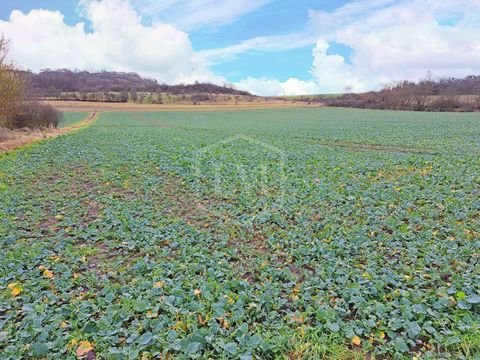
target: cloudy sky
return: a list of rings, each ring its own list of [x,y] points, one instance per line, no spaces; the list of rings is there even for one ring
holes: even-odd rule
[[[97,70],[133,71],[169,84],[208,81],[220,84],[228,83],[260,95],[284,95],[357,91],[376,89],[383,84],[402,79],[419,80],[430,70],[434,77],[480,74],[480,0],[173,0],[0,0],[0,32],[12,40],[12,55],[22,68],[36,71],[47,68],[63,68]]]

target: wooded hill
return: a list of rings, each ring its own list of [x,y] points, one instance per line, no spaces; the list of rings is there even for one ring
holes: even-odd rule
[[[32,98],[55,98],[67,100],[75,94],[75,100],[88,100],[81,94],[104,93],[118,93],[117,96],[105,96],[106,100],[113,99],[112,101],[126,101],[130,98],[132,93],[144,92],[145,93],[166,93],[176,95],[215,95],[220,94],[238,96],[253,96],[247,92],[238,90],[231,85],[220,86],[208,83],[202,83],[173,85],[159,84],[156,80],[152,79],[144,78],[135,73],[114,72],[106,71],[97,72],[63,70],[45,70],[38,73],[28,71],[20,73],[25,81],[28,96]]]

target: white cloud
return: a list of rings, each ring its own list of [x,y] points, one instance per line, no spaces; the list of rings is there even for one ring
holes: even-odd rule
[[[284,51],[303,47],[314,43],[316,38],[312,34],[302,33],[292,33],[294,34],[271,36],[264,36],[252,38],[231,46],[201,51],[200,55],[212,62],[226,61],[234,59],[238,55],[252,51],[261,52],[271,51],[272,52]]]
[[[248,91],[254,94],[264,96],[300,95],[315,94],[319,93],[320,89],[316,83],[312,81],[304,81],[294,78],[289,78],[285,83],[275,79],[248,77],[234,84],[237,89]]]
[[[348,86],[356,90],[374,88],[382,83],[399,80],[419,80],[431,69],[434,76],[463,76],[480,73],[480,2],[473,0],[456,1],[450,0],[439,1],[435,0],[407,0],[397,1],[380,0],[355,2],[332,13],[318,12],[311,12],[311,23],[319,35],[328,41],[336,41],[350,46],[353,50],[352,64],[347,64],[338,57],[329,56],[323,51],[325,44],[323,39],[317,47],[312,73],[325,91],[339,91]],[[450,26],[441,26],[439,19],[447,20],[454,15],[457,22]]]
[[[133,2],[138,9],[145,15],[166,21],[184,30],[189,30],[205,26],[219,26],[231,23],[238,19],[243,15],[255,11],[272,0],[168,0],[159,1],[155,0],[134,0]]]
[[[313,51],[313,65],[311,72],[318,84],[317,88],[320,88],[322,93],[358,92],[367,90],[368,86],[365,82],[358,78],[354,66],[347,64],[344,57],[335,54],[329,55],[327,53],[329,45],[325,40],[319,39]]]
[[[72,26],[66,24],[61,13],[43,10],[34,10],[27,14],[15,10],[8,21],[0,21],[0,32],[13,40],[12,55],[22,67],[34,70],[63,67],[94,70],[134,71],[168,83],[203,81],[224,83],[226,79],[216,76],[210,69],[211,65],[228,61],[246,52],[283,51],[314,44],[310,73],[312,78],[308,81],[291,78],[283,83],[275,79],[247,77],[236,84],[239,88],[266,95],[341,92],[347,88],[354,91],[362,91],[377,88],[380,84],[396,80],[417,80],[431,70],[434,76],[463,76],[480,73],[480,0],[356,0],[331,12],[310,11],[308,25],[304,31],[285,35],[255,37],[227,47],[197,52],[193,50],[186,30],[206,26],[221,26],[235,21],[245,14],[259,9],[271,0],[80,0],[86,19],[90,21],[93,31],[87,32],[83,23]],[[342,43],[352,48],[353,54],[350,60],[328,52],[331,42]],[[153,23],[147,26],[143,15],[153,13]]]
[[[17,11],[13,11],[8,21],[0,21],[0,32],[12,40],[12,56],[21,67],[37,71],[43,68],[72,68],[98,70],[105,69],[119,71],[134,71],[167,83],[190,83],[196,81],[210,81],[222,84],[225,80],[215,75],[209,70],[207,62],[193,50],[187,33],[183,32],[168,24],[156,23],[150,26],[142,25],[141,17],[126,0],[87,0],[82,2],[85,16],[91,21],[93,32],[87,32],[83,23],[72,26],[65,24],[62,13],[43,10],[33,10],[27,14]]]
[[[240,44],[201,53],[214,63],[216,58],[225,60],[249,51],[281,51],[311,44],[316,44],[312,56],[311,81],[306,82],[315,84],[318,91],[323,93],[342,92],[346,89],[358,92],[376,88],[385,83],[401,80],[419,80],[430,70],[435,77],[451,76],[460,77],[480,73],[480,0],[361,0],[352,2],[331,12],[311,11],[308,31],[289,35],[246,40]],[[276,80],[248,78],[239,82],[243,88],[254,92],[258,90],[265,94],[277,94],[282,91],[285,84]],[[353,57],[347,61],[343,56],[328,53],[329,45],[332,41],[348,45],[353,51]],[[313,88],[300,87],[298,91],[307,91]],[[272,91],[268,91],[267,83],[272,86]]]

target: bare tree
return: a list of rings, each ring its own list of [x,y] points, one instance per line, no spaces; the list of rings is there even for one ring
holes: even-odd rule
[[[10,42],[2,36],[0,39],[0,126],[6,126],[10,117],[18,104],[21,101],[22,95],[23,82],[19,75],[19,74],[14,65],[8,58]]]

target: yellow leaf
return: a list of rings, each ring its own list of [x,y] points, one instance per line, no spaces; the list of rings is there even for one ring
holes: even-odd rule
[[[7,288],[11,291],[11,295],[14,297],[18,296],[23,290],[21,286],[17,283],[12,283],[7,286]]]
[[[304,315],[299,314],[301,315],[294,315],[292,316],[292,320],[300,324],[304,323],[305,319],[303,316]]]
[[[38,267],[39,272],[40,271],[44,271],[46,269],[45,266],[41,265]]]
[[[154,310],[148,310],[146,314],[146,317],[149,318],[156,318],[158,315],[158,313],[153,311]]]
[[[198,321],[201,325],[205,325],[207,322],[208,321],[204,320],[201,314],[198,314]]]
[[[47,269],[46,268],[43,272],[43,276],[46,278],[49,278],[50,279],[54,277],[54,276],[53,272]]]
[[[385,337],[385,333],[384,332],[380,332],[379,337],[380,339],[384,339]]]
[[[88,341],[81,341],[76,351],[76,354],[78,358],[82,358],[86,355],[91,351],[93,350],[93,345]]]
[[[58,215],[57,216],[56,214],[55,219],[59,220],[63,220],[64,218],[64,216],[60,214]]]
[[[224,318],[220,319],[220,322],[222,326],[224,329],[228,329],[229,327],[229,323],[227,319],[222,319]]]
[[[60,328],[63,329],[64,329],[69,325],[64,321],[62,321],[61,325],[60,323]]]
[[[147,352],[143,352],[142,355],[141,360],[149,360],[151,359],[151,355]]]
[[[354,336],[352,339],[352,344],[358,346],[362,345],[361,344],[361,340],[359,336]]]
[[[194,292],[195,297],[196,296],[200,296],[202,292],[200,289],[195,289]]]
[[[174,330],[182,330],[186,331],[187,327],[187,325],[181,321],[177,321],[175,325],[171,328]]]
[[[365,271],[362,275],[362,277],[368,280],[371,280],[372,279],[372,275],[366,272]]]
[[[301,337],[304,337],[306,335],[305,326],[301,326],[299,330]]]
[[[73,278],[76,279],[81,275],[79,273],[75,273],[74,271],[73,276]]]
[[[73,339],[68,343],[67,348],[70,350],[74,348],[78,343],[78,342],[75,338]]]
[[[163,281],[158,281],[160,282],[156,282],[154,285],[155,288],[163,288],[165,284]]]

